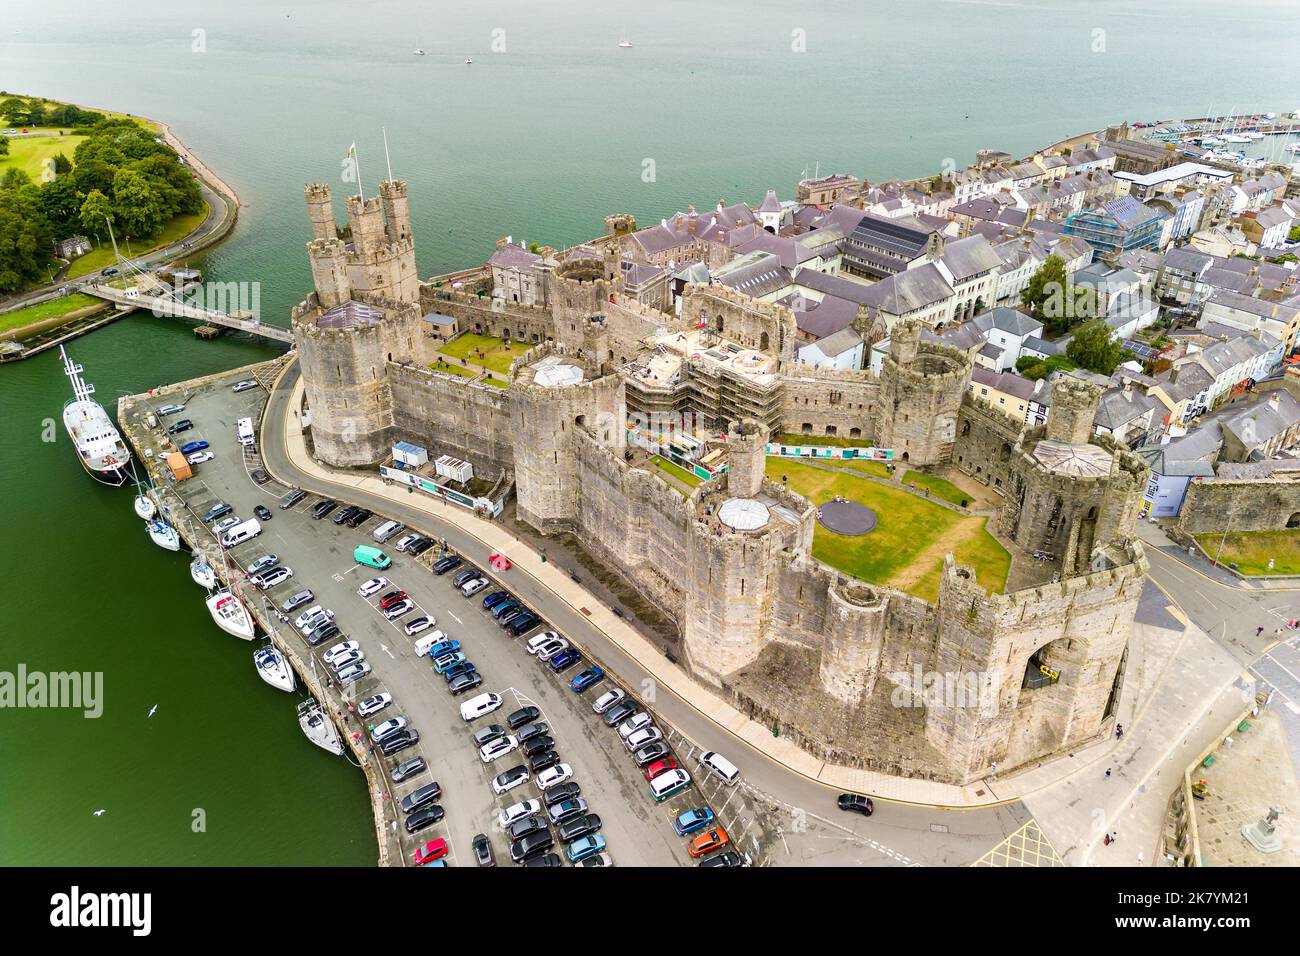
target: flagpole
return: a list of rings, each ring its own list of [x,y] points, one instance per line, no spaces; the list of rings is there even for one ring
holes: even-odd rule
[[[391,183],[393,179],[388,143],[386,135],[386,127],[381,127],[383,134],[384,148],[388,174],[388,181]]]
[[[365,201],[361,175],[359,165],[359,158],[356,147],[355,140],[351,147],[352,156],[357,177],[359,197],[363,205]]]

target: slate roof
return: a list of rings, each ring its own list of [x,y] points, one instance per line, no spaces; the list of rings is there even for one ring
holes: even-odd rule
[[[889,276],[870,286],[869,305],[893,315],[902,315],[934,304],[955,295],[951,287],[933,263],[926,263],[920,266]]]
[[[1002,261],[985,237],[978,235],[973,235],[966,238],[946,243],[941,260],[958,283],[1001,267]]]
[[[542,257],[514,244],[507,244],[495,252],[489,261],[490,266],[523,271],[529,271],[542,261]]]
[[[994,328],[1022,338],[1032,335],[1038,335],[1043,329],[1042,323],[1021,311],[1007,307],[997,307],[977,315],[972,322],[982,331],[986,332],[990,329]]]

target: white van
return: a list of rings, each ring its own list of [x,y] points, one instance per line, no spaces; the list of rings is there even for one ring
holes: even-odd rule
[[[237,436],[240,444],[248,446],[253,445],[255,441],[255,436],[252,419],[248,417],[237,420]]]
[[[731,786],[735,785],[740,776],[740,772],[736,766],[719,753],[710,751],[701,754],[698,758],[701,764],[707,768],[726,785]]]
[[[372,538],[378,543],[384,543],[403,529],[403,525],[399,522],[394,520],[389,520],[379,525],[372,533]]]
[[[222,547],[228,549],[252,539],[261,533],[261,525],[257,519],[249,519],[230,528],[222,535],[221,540]]]
[[[414,649],[417,656],[426,656],[430,648],[439,643],[447,639],[447,635],[442,630],[434,630],[428,635],[418,639],[414,645]]]
[[[460,708],[460,713],[464,721],[470,722],[499,708],[502,704],[502,699],[500,695],[493,693],[483,693],[462,704]]]

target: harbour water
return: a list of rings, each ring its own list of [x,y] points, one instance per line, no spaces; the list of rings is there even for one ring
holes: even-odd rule
[[[393,173],[409,181],[420,269],[427,275],[484,261],[498,235],[559,246],[599,233],[607,212],[631,212],[645,225],[691,203],[760,198],[769,186],[786,198],[803,172],[844,170],[875,179],[919,175],[968,162],[981,146],[1019,153],[1109,122],[1300,106],[1277,98],[1300,87],[1293,46],[1300,10],[1283,0],[1094,3],[1083,0],[914,0],[905,4],[846,0],[800,5],[774,0],[663,1],[637,11],[576,0],[458,4],[403,0],[366,6],[336,0],[72,3],[59,0],[9,0],[0,30],[0,87],[163,119],[239,193],[244,204],[234,236],[198,262],[212,280],[259,283],[263,320],[280,324],[309,287],[302,185],[320,179],[345,194],[343,158],[355,140],[367,189],[385,173],[381,128],[387,127]],[[0,711],[0,863],[177,864],[371,864],[375,849],[363,777],[302,739],[289,701],[260,683],[247,644],[226,637],[210,622],[183,558],[152,546],[131,510],[131,494],[98,487],[80,470],[56,419],[69,390],[55,352],[0,370],[0,478],[8,504],[0,563],[0,669],[102,671],[104,716],[89,720],[70,710]],[[131,317],[70,345],[110,412],[118,395],[258,360],[278,350],[236,337],[201,343],[180,322]],[[1240,56],[1248,48],[1251,62],[1269,64],[1267,81]]]

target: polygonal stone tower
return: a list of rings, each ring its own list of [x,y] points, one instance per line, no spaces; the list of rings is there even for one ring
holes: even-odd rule
[[[609,255],[599,258],[573,258],[557,266],[552,277],[550,299],[558,344],[571,349],[583,347],[590,319],[605,313],[614,295],[622,291],[622,280],[616,258],[611,271]]]
[[[762,423],[754,419],[746,419],[739,422],[732,422],[727,433],[728,466],[727,475],[727,490],[730,495],[743,498],[751,498],[758,494],[764,480],[768,431]]]
[[[922,466],[944,462],[951,458],[959,409],[970,382],[971,362],[964,352],[940,343],[921,341],[921,323],[909,321],[896,324],[890,334],[890,354],[886,357],[880,376],[880,415],[875,444],[882,448],[893,448],[895,460]]]
[[[1068,375],[1060,375],[1052,385],[1052,398],[1046,423],[1046,437],[1050,440],[1075,444],[1087,443],[1094,432],[1094,422],[1102,391],[1095,385]]]

